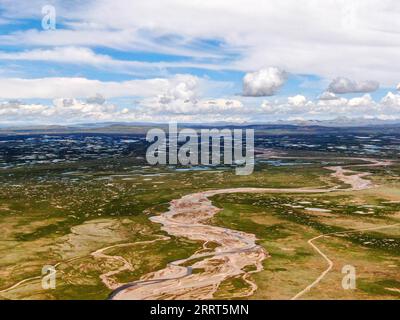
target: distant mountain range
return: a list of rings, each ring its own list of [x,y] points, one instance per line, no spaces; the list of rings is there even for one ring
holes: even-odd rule
[[[179,123],[180,126],[189,127],[221,127],[230,126],[241,127],[273,125],[307,126],[336,127],[358,127],[371,126],[394,125],[400,124],[400,119],[396,120],[385,120],[374,118],[370,119],[360,118],[336,117],[338,118],[327,120],[280,120],[268,122],[241,122],[243,123],[227,122],[197,123]],[[120,127],[163,127],[169,124],[165,123],[149,122],[98,122],[96,123],[83,123],[60,125],[51,124],[49,125],[0,125],[0,131],[15,130],[59,130],[57,129],[67,130],[105,128]]]
[[[282,123],[298,125],[303,126],[315,125],[320,126],[347,127],[353,127],[372,126],[391,125],[396,124],[400,124],[400,120],[384,120],[375,118],[371,119],[359,118],[338,117],[331,120],[305,120],[283,121],[279,121],[275,123]]]
[[[400,121],[388,121],[376,119],[352,119],[344,117],[340,117],[332,120],[307,120],[285,121],[279,121],[268,123],[238,123],[222,122],[198,124],[199,123],[179,123],[179,128],[188,127],[196,129],[207,128],[253,128],[257,134],[283,135],[288,134],[307,134],[349,132],[366,133],[378,132],[396,134],[400,133]],[[149,129],[157,127],[167,129],[169,124],[134,122],[104,122],[102,123],[91,123],[64,125],[44,125],[6,126],[0,127],[0,135],[8,135],[63,134],[145,134]]]

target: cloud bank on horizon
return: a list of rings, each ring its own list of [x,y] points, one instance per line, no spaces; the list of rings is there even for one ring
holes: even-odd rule
[[[112,2],[103,0],[82,2],[72,1],[47,1],[55,10],[55,30],[42,29],[43,1],[21,1],[1,0],[0,6],[0,124],[118,121],[169,121],[202,122],[225,121],[236,122],[253,121],[262,122],[297,119],[331,119],[339,116],[373,118],[388,120],[400,119],[400,66],[398,62],[400,2],[393,0],[285,0],[277,2],[260,1],[219,0],[188,3],[177,0],[161,1],[154,0],[140,1],[117,0]]]

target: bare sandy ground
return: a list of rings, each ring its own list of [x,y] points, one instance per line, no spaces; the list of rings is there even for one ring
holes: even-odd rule
[[[115,275],[126,270],[131,271],[135,270],[131,263],[124,258],[120,256],[111,255],[107,255],[105,252],[115,248],[127,247],[146,244],[150,244],[158,241],[167,240],[171,238],[164,236],[159,236],[159,238],[153,240],[136,242],[119,244],[113,245],[106,247],[102,248],[91,253],[92,256],[96,259],[100,259],[113,260],[122,263],[122,266],[117,269],[109,271],[99,276],[103,283],[109,288],[115,290],[123,284],[117,282],[113,277]]]
[[[348,175],[355,172],[349,169],[345,169],[341,166],[337,166],[333,167],[325,167],[326,169],[334,171],[335,172],[330,175],[333,177],[347,184],[351,185],[351,189],[354,190],[361,190],[366,189],[372,187],[372,182],[363,178],[370,175],[370,173],[363,173]]]
[[[186,195],[179,199],[171,201],[169,211],[151,218],[152,221],[163,225],[162,229],[170,235],[178,237],[185,237],[192,240],[217,243],[219,245],[212,252],[204,253],[196,253],[188,258],[171,263],[165,268],[146,275],[140,280],[124,286],[123,290],[118,290],[113,294],[112,299],[211,299],[223,280],[233,277],[240,276],[250,285],[250,289],[245,295],[251,295],[257,288],[256,284],[247,276],[251,273],[261,271],[263,260],[268,257],[268,253],[260,246],[256,244],[256,237],[252,234],[205,224],[211,217],[221,210],[213,205],[208,198],[218,194],[239,193],[263,193],[267,192],[302,193],[318,193],[327,191],[320,189],[274,189],[252,188],[236,188],[230,189],[213,190]],[[193,269],[202,269],[201,273],[193,273]],[[244,271],[250,267],[252,271]]]
[[[341,166],[331,166],[329,167],[325,167],[326,169],[334,171],[332,174],[332,176],[345,183],[351,185],[351,190],[362,190],[367,189],[373,187],[373,185],[371,181],[363,178],[372,174],[367,172],[361,173],[357,173],[356,171],[345,169]],[[367,162],[372,162],[368,164],[354,165],[350,167],[355,167],[359,166],[366,167],[387,166],[392,164],[392,161],[388,160],[378,160],[366,158],[352,158],[352,159],[365,161]]]

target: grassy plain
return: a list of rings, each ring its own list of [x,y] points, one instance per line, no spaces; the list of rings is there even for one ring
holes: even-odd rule
[[[258,164],[253,175],[238,176],[225,168],[197,171],[181,171],[166,167],[149,167],[139,158],[127,158],[64,164],[42,165],[2,170],[0,176],[0,297],[4,299],[105,299],[112,292],[101,282],[100,275],[121,266],[120,262],[95,258],[90,254],[99,249],[112,245],[153,240],[166,233],[147,218],[167,209],[169,201],[189,193],[211,189],[245,187],[293,188],[300,187],[331,187],[337,184],[321,161],[311,161],[306,165],[283,166],[277,167],[264,163]],[[314,280],[325,268],[324,260],[306,243],[309,239],[323,233],[346,231],[400,222],[400,167],[396,165],[390,168],[370,168],[374,181],[381,186],[373,190],[306,195],[262,194],[232,194],[215,196],[212,202],[223,210],[213,218],[211,223],[255,234],[271,256],[264,261],[264,270],[251,276],[259,288],[251,298],[264,299],[290,298]],[[321,238],[317,244],[334,260],[334,269],[318,286],[304,297],[314,299],[329,298],[342,299],[374,298],[391,299],[400,297],[400,236],[399,227],[368,232],[357,232]],[[143,275],[161,268],[169,262],[189,256],[202,248],[202,244],[171,236],[170,239],[137,246],[116,247],[106,252],[110,255],[121,256],[133,265],[135,269],[115,274],[115,279],[122,282],[137,280]],[[232,298],[247,290],[247,284],[238,277],[226,281],[221,286],[215,298]],[[358,277],[357,290],[343,290],[341,286],[341,267],[347,263],[356,267]],[[40,277],[42,266],[57,265],[57,285],[55,290],[42,290]],[[329,211],[323,213],[305,208],[321,208]],[[10,290],[5,290],[24,280],[21,284]]]

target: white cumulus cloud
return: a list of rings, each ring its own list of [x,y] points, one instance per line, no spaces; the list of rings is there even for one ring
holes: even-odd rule
[[[204,98],[199,95],[194,99],[187,99],[187,94],[179,95],[167,102],[161,102],[159,95],[144,98],[134,103],[121,107],[114,103],[105,100],[99,95],[85,100],[73,98],[64,98],[54,99],[51,104],[34,104],[16,100],[0,102],[0,111],[1,123],[61,123],[76,123],[102,121],[132,121],[165,122],[170,121],[199,123],[221,121],[244,122],[267,122],[276,120],[301,119],[333,119],[338,117],[400,120],[400,95],[390,92],[380,100],[376,101],[368,94],[351,99],[341,98],[330,100],[311,100],[301,95],[293,96],[283,100],[277,99],[270,101],[266,100],[260,105],[251,105],[238,99],[220,98],[216,99]],[[179,80],[175,86],[179,87]]]
[[[288,103],[295,106],[302,106],[306,104],[307,100],[305,96],[301,95],[295,95],[297,96],[289,97],[288,98]]]
[[[338,77],[333,80],[328,87],[328,91],[336,94],[355,93],[366,93],[376,91],[379,87],[379,83],[376,81],[367,80],[369,81],[356,81],[343,77]]]
[[[277,92],[284,84],[286,80],[286,72],[278,68],[274,67],[268,67],[255,72],[251,72],[246,74],[243,79],[243,95],[246,96],[260,97],[261,96],[271,96],[277,93]]]
[[[366,94],[361,97],[351,98],[353,99],[348,100],[348,105],[352,107],[367,106],[369,106],[373,104],[374,102],[371,96],[372,95]]]
[[[339,99],[334,93],[327,91],[323,92],[319,97],[319,100],[335,100]]]

